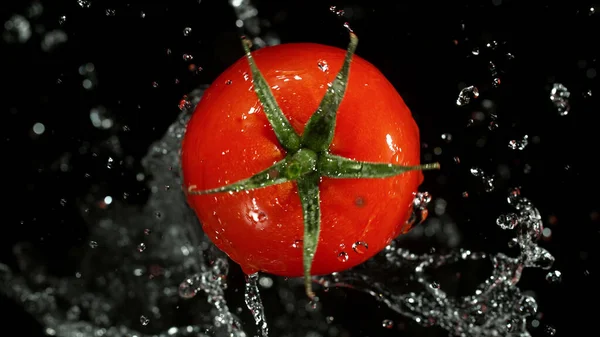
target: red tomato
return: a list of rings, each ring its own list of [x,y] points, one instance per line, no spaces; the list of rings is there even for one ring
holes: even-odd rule
[[[205,93],[188,125],[183,143],[182,156],[184,186],[196,185],[198,190],[217,188],[249,177],[283,159],[287,155],[278,142],[253,88],[250,68],[246,59],[242,58],[222,73]],[[295,182],[286,183],[244,192],[203,195],[190,195],[188,199],[209,238],[248,274],[261,271],[283,276],[298,277],[303,275],[302,239],[304,227],[302,209]],[[380,251],[398,235],[406,232],[413,226],[409,221],[414,194],[424,177],[420,171],[412,171],[394,177],[371,179],[344,179],[322,178],[320,186],[321,208],[321,232],[311,271],[313,275],[326,274],[344,270],[362,263]],[[355,160],[418,166],[420,157],[419,130],[402,98],[386,78],[372,64],[354,55],[346,92],[338,111],[331,153]],[[346,50],[317,44],[295,43],[263,48],[251,54],[272,90],[277,102],[297,133],[301,135],[307,122],[318,106],[328,86],[334,79],[344,60]]]

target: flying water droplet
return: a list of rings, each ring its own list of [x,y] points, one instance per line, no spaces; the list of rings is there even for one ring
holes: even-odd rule
[[[510,140],[508,146],[510,149],[515,150],[524,150],[528,144],[528,135],[526,135],[520,140]]]
[[[504,214],[498,217],[496,220],[497,225],[501,227],[501,228],[505,230],[509,230],[513,229],[517,226],[519,222],[518,215],[514,213],[507,213],[509,214]]]
[[[89,244],[90,248],[94,249],[94,248],[98,247],[98,243],[97,242],[92,240],[92,241],[89,242]]]
[[[560,283],[562,280],[562,274],[559,270],[555,270],[547,273],[546,278],[546,280],[550,283]]]
[[[479,97],[479,90],[474,86],[469,86],[464,88],[460,91],[460,92],[456,102],[457,106],[462,106],[466,105],[470,103],[471,99],[475,99]]]
[[[142,315],[141,317],[140,315],[140,322],[143,326],[147,326],[148,325],[150,321],[146,316]]]
[[[189,61],[193,60],[193,56],[189,54],[183,54],[183,60],[187,62],[188,61]]]
[[[292,245],[293,248],[301,248],[303,244],[303,240],[295,240]]]
[[[185,36],[189,36],[191,34],[192,30],[193,29],[189,27],[185,27],[183,31],[183,35]]]
[[[80,7],[85,8],[89,8],[91,5],[91,1],[89,0],[79,0],[77,1]]]
[[[348,254],[345,252],[343,251],[338,254],[337,259],[341,262],[347,262],[349,258]]]
[[[570,93],[564,85],[560,83],[555,83],[552,88],[550,95],[550,99],[558,111],[560,116],[566,116],[570,111],[570,106],[569,101]]]
[[[394,322],[392,320],[388,319],[384,319],[382,322],[382,327],[388,329],[392,329],[394,326]]]
[[[147,246],[143,243],[139,243],[141,244],[138,244],[137,249],[139,253],[140,251],[140,253],[144,251],[145,251],[146,247]]]

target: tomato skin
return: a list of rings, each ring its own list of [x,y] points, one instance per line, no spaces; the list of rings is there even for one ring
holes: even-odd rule
[[[195,184],[197,191],[220,187],[251,176],[284,158],[286,154],[278,142],[253,88],[249,66],[246,58],[242,58],[221,74],[205,92],[188,125],[182,148],[184,188]],[[303,275],[302,260],[303,217],[301,204],[294,182],[243,192],[188,196],[188,202],[195,211],[208,237],[247,273],[262,271],[282,276],[299,277]],[[311,271],[312,275],[326,274],[344,270],[362,263],[383,249],[396,236],[409,230],[411,226],[407,221],[411,212],[412,201],[423,176],[420,171],[412,171],[390,178],[354,179],[322,178],[320,187],[321,207],[321,228],[319,241]],[[331,153],[356,160],[418,166],[420,157],[419,131],[407,106],[391,84],[374,66],[358,56],[354,56],[346,93],[339,108]],[[316,44],[296,43],[263,48],[253,53],[256,64],[262,72],[283,112],[300,135],[306,123],[317,108],[330,82],[334,79],[344,60],[345,50]],[[356,249],[351,248],[356,242],[361,242]]]

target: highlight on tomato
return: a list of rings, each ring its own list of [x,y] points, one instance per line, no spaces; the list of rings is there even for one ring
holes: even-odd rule
[[[250,42],[243,37],[245,56],[224,71],[205,92],[188,124],[182,146],[183,183],[188,199],[209,238],[249,275],[260,271],[286,277],[304,277],[307,296],[314,298],[310,276],[342,271],[362,263],[383,249],[397,236],[407,232],[412,226],[410,219],[414,196],[423,178],[422,170],[440,168],[438,163],[420,165],[419,131],[410,111],[391,83],[370,63],[354,54],[359,39],[351,32],[347,50],[311,43],[292,43],[263,48],[252,52]]]

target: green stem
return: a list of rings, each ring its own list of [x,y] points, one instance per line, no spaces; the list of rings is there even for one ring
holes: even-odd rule
[[[396,176],[409,171],[420,170],[425,170],[440,169],[439,163],[435,163],[413,166],[404,166],[387,163],[378,163],[357,161],[343,157],[326,153],[319,157],[318,166],[318,170],[321,175],[332,178],[382,178]]]
[[[280,144],[286,151],[291,152],[297,151],[300,147],[300,138],[291,125],[289,121],[285,116],[278,105],[274,96],[268,84],[260,71],[256,65],[250,50],[250,46],[251,42],[243,37],[243,45],[251,71],[255,91],[259,100]]]
[[[345,93],[348,81],[351,61],[358,43],[358,38],[352,31],[350,34],[350,41],[342,67],[331,85],[327,90],[325,95],[316,111],[309,120],[304,130],[302,138],[302,145],[316,152],[326,151],[329,147],[332,141],[335,128],[337,112]]]

